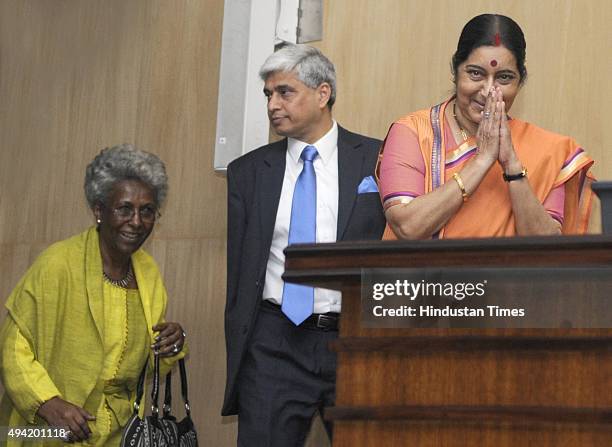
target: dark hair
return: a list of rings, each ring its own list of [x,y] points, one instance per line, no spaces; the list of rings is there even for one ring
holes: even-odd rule
[[[482,14],[471,19],[464,27],[459,38],[456,51],[452,58],[452,73],[456,80],[458,66],[468,58],[472,51],[482,46],[491,46],[502,45],[510,51],[515,57],[520,77],[520,84],[524,82],[527,76],[527,71],[525,66],[526,44],[523,32],[518,24],[513,20],[507,16],[495,14]]]

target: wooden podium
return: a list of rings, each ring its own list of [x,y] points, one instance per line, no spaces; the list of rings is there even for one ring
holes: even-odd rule
[[[341,326],[338,339],[332,347],[338,354],[336,407],[326,409],[324,417],[334,422],[334,447],[484,446],[507,447],[612,446],[612,329],[367,329],[361,325],[360,273],[362,268],[489,267],[592,267],[612,265],[612,236],[587,236],[580,237],[517,238],[501,239],[381,242],[362,242],[291,246],[286,249],[286,280],[340,290],[343,294]],[[612,308],[612,286],[609,303]]]

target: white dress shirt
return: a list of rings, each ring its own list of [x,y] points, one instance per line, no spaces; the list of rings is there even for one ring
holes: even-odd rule
[[[282,301],[284,282],[281,277],[284,270],[285,257],[283,251],[287,247],[291,214],[293,193],[297,179],[303,168],[303,161],[300,157],[303,150],[309,144],[289,137],[286,158],[286,166],[267,267],[263,295],[263,300],[269,300],[280,305]],[[338,203],[339,199],[338,164],[338,126],[334,120],[332,128],[320,139],[312,145],[317,149],[318,155],[313,161],[316,177],[317,196],[316,225],[316,242],[335,242],[337,235]],[[314,313],[340,312],[341,306],[341,292],[327,289],[314,288]]]

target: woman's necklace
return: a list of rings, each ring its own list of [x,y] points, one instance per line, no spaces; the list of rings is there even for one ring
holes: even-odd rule
[[[461,125],[458,120],[456,114],[456,101],[453,102],[452,114],[459,128],[459,130],[464,141],[465,143],[468,139],[468,137],[466,132]]]
[[[126,289],[134,277],[131,261],[128,266],[128,269],[125,276],[121,279],[111,279],[107,274],[103,269],[103,276],[106,281],[115,286],[120,287]]]

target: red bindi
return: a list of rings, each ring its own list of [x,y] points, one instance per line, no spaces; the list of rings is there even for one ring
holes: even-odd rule
[[[490,61],[490,65],[493,67],[496,67],[497,65],[497,61],[494,59]]]

